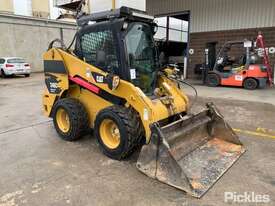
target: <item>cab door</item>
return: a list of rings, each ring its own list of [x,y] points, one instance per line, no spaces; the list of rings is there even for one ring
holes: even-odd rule
[[[86,62],[100,69],[105,72],[115,74],[121,77],[122,75],[121,69],[122,67],[120,55],[121,51],[118,42],[118,38],[117,34],[114,29],[114,27],[111,23],[107,22],[99,24],[92,25],[88,25],[82,28],[78,33],[75,51],[78,57],[82,59]]]

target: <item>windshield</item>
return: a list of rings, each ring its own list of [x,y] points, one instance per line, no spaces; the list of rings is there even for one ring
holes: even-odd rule
[[[7,63],[25,63],[25,60],[21,58],[14,58],[13,59],[9,59],[8,58]]]
[[[126,44],[127,53],[129,61],[131,79],[134,84],[142,90],[145,94],[149,95],[153,94],[154,85],[156,76],[156,69],[158,65],[158,60],[153,38],[153,33],[149,25],[141,23],[133,23],[129,28],[125,38]]]

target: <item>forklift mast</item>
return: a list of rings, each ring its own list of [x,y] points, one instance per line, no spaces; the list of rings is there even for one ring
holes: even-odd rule
[[[270,86],[274,83],[272,80],[272,69],[270,63],[269,57],[267,52],[265,48],[266,48],[265,45],[264,38],[262,32],[259,32],[257,37],[256,42],[257,47],[263,50],[264,65],[267,67],[268,78],[268,82]]]

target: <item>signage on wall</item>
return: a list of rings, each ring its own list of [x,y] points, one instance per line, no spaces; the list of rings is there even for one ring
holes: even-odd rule
[[[268,50],[268,51],[270,54],[274,54],[275,52],[275,47],[270,47]]]
[[[252,41],[245,41],[244,43],[244,47],[247,48],[251,48],[252,46]]]
[[[270,48],[265,48],[266,52],[269,54],[275,54],[275,47],[268,47]],[[263,52],[264,54],[263,49],[259,48],[261,49],[257,49],[258,54],[259,56],[263,56]]]

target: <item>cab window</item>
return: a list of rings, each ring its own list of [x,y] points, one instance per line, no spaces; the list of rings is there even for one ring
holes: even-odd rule
[[[104,30],[106,31],[100,31],[88,33],[84,34],[81,38],[81,48],[83,57],[86,62],[90,64],[100,68],[107,72],[111,72],[116,73],[116,72],[118,68],[118,62],[115,42],[114,40],[112,31],[108,30]]]
[[[134,85],[139,87],[144,93],[148,95],[152,95],[153,94],[155,79],[156,81],[156,71],[158,64],[158,59],[156,51],[154,44],[153,35],[151,28],[147,24],[139,23],[133,23],[128,29],[128,31],[125,37],[127,52],[131,70],[134,71],[135,76],[133,74],[131,78]]]

